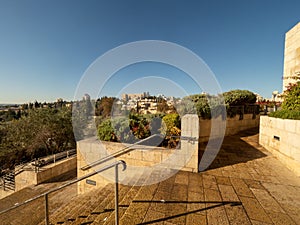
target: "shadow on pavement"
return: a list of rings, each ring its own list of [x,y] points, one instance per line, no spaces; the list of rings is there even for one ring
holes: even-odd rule
[[[224,137],[223,143],[219,152],[217,156],[209,167],[208,170],[237,164],[246,162],[260,158],[268,156],[256,148],[259,147],[258,140],[258,129],[248,129],[250,130],[243,131],[235,135]],[[199,146],[200,153],[200,157],[202,156],[207,144],[208,143],[200,143]]]
[[[152,224],[160,222],[165,221],[179,217],[184,216],[191,214],[193,214],[199,212],[204,211],[222,206],[227,205],[233,206],[237,206],[241,205],[241,202],[227,201],[166,201],[144,200],[134,200],[133,203],[153,203],[172,204],[193,204],[197,203],[202,204],[206,203],[207,204],[215,204],[217,205],[208,206],[204,208],[199,209],[186,212],[177,214],[170,216],[164,217],[157,219],[137,224],[140,225]]]

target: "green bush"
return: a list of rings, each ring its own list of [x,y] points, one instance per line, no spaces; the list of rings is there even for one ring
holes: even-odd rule
[[[181,114],[192,113],[197,113],[200,118],[207,119],[211,119],[213,114],[215,118],[220,115],[225,116],[223,104],[225,104],[228,117],[233,117],[237,115],[243,115],[244,113],[248,113],[259,114],[259,107],[249,106],[256,103],[256,96],[253,92],[246,90],[231,90],[233,91],[226,92],[218,96],[214,96],[205,94],[201,94],[191,95],[184,98],[182,102],[181,110]]]
[[[175,113],[171,113],[173,114],[168,114],[162,118],[163,121],[162,132],[165,136],[165,138],[163,142],[163,146],[170,148],[175,148],[178,144],[180,140],[181,130],[180,131],[181,123],[181,122],[179,114]]]
[[[130,143],[134,143],[142,139],[144,139],[154,134],[160,134],[162,133],[166,136],[160,146],[168,147],[171,148],[176,147],[179,141],[179,137],[170,137],[173,136],[180,136],[181,131],[180,128],[180,116],[177,114],[172,114],[142,115],[131,113],[128,118],[123,117],[111,119],[107,119],[101,122],[98,128],[98,136],[100,140],[106,141],[110,141]],[[151,141],[143,143],[146,144],[151,144]],[[165,123],[161,124],[162,119]]]
[[[296,110],[281,109],[283,110],[276,111],[269,114],[270,117],[274,117],[284,119],[289,119],[300,120],[300,111]]]
[[[115,136],[114,130],[112,126],[111,120],[109,119],[105,120],[98,126],[98,135],[100,140],[107,141],[117,141],[116,134]]]
[[[293,85],[289,87],[285,93],[285,96],[284,101],[282,105],[282,109],[293,110],[300,111],[300,82],[299,82],[295,85]]]
[[[231,91],[223,93],[224,100],[226,105],[233,106],[237,106],[251,104],[255,104],[256,100],[256,96],[253,92],[246,90],[231,90]]]

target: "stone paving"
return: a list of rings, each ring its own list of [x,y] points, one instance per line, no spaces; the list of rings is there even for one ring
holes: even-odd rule
[[[200,173],[180,172],[166,180],[156,184],[144,186],[122,187],[120,192],[125,194],[120,203],[121,207],[120,224],[126,225],[141,224],[182,225],[196,225],[251,224],[256,225],[279,224],[300,224],[300,178],[288,169],[278,160],[258,144],[258,136],[257,131],[251,130],[232,136],[226,137],[218,155],[208,170]],[[69,222],[65,224],[114,224],[112,210],[114,204],[109,204],[103,207],[104,213],[92,215],[94,219],[89,222],[79,218],[83,210],[74,213],[78,216],[74,223]],[[15,215],[24,224],[37,224],[29,222],[28,213]],[[11,221],[11,217],[0,218],[0,224],[20,224]],[[56,201],[64,196],[63,192],[51,197]],[[110,197],[107,202],[113,202],[113,192]],[[37,210],[36,214],[40,213],[42,218],[43,210]],[[200,144],[200,150],[205,149],[205,145]],[[49,218],[56,219],[55,214],[51,214]],[[44,205],[34,207],[41,209]],[[61,211],[68,211],[67,207]],[[85,199],[84,195],[78,198]],[[94,196],[93,201],[98,200]],[[0,203],[4,203],[5,198]]]
[[[296,176],[290,171],[279,161],[258,144],[258,134],[254,129],[234,136],[226,137],[219,153],[209,170],[199,174],[184,172],[179,172],[173,177],[157,185],[155,190],[149,196],[150,200],[145,206],[146,201],[134,201],[121,220],[122,224],[138,224],[193,225],[211,224],[215,225],[224,224],[252,224],[256,225],[273,224],[300,224],[300,178]],[[136,213],[141,212],[140,207],[147,213],[142,213],[143,222],[138,222]],[[206,146],[199,146],[203,150]],[[145,199],[144,194],[139,197]]]

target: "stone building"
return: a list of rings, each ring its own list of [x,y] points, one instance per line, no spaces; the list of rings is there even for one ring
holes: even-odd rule
[[[285,44],[284,61],[283,82],[283,92],[285,91],[290,84],[294,84],[298,81],[300,81],[300,22],[296,25],[286,33],[285,38]]]

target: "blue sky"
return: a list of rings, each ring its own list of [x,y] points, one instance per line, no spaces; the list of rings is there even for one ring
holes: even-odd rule
[[[90,64],[100,56],[111,49],[129,42],[144,40],[161,40],[176,43],[189,49],[202,58],[214,73],[223,91],[234,89],[247,89],[260,94],[266,97],[270,97],[273,90],[281,91],[282,85],[283,58],[284,52],[284,34],[292,27],[300,21],[300,1],[296,0],[212,0],[178,1],[174,0],[130,1],[97,1],[55,0],[51,1],[39,0],[0,0],[0,103],[22,103],[36,100],[41,101],[54,101],[60,97],[67,100],[73,99],[79,81]],[[172,79],[172,73],[179,73],[177,69],[151,65],[152,70],[149,74],[149,64],[126,68],[115,75],[115,82],[108,83],[102,94],[113,95],[121,91],[122,87],[116,83],[128,84],[146,74],[150,76],[162,75]],[[187,80],[178,81],[190,94],[199,92],[192,82]],[[132,92],[139,92],[139,89],[133,89],[140,85],[132,85]],[[149,89],[150,93],[152,89],[150,83]]]

